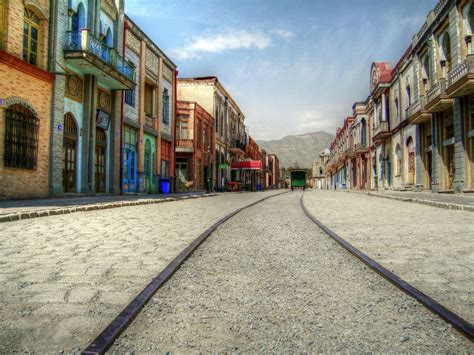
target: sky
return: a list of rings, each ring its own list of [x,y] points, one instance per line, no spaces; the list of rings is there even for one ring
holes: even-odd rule
[[[351,115],[353,102],[365,100],[369,93],[370,68],[373,61],[390,61],[394,66],[410,44],[412,37],[422,26],[428,13],[437,4],[435,0],[177,0],[125,0],[126,12],[177,65],[180,77],[217,76],[243,112],[251,136],[258,140],[278,139],[286,135],[320,131],[326,131],[333,134],[347,116]]]

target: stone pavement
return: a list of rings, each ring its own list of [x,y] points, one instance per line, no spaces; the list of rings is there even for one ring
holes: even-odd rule
[[[157,274],[193,240],[212,224],[232,211],[280,191],[270,191],[258,193],[220,194],[214,197],[191,199],[173,202],[126,207],[21,220],[2,224],[0,230],[0,337],[0,353],[22,352],[55,353],[62,351],[69,353],[83,349]]]
[[[79,196],[78,195],[53,198],[19,199],[0,199],[0,215],[30,211],[37,211],[41,210],[76,206],[80,206],[102,204],[118,202],[128,202],[143,201],[170,198],[174,198],[183,196],[200,195],[204,193],[194,192],[196,193],[155,194],[135,194],[113,195]]]
[[[387,198],[400,201],[420,203],[434,207],[471,211],[474,212],[474,194],[450,194],[427,192],[397,191],[382,191],[378,192],[370,191],[350,191],[348,192],[364,194],[377,197]]]
[[[305,205],[314,216],[336,233],[388,269],[470,322],[474,322],[474,221],[472,212],[457,210],[449,210],[385,199],[376,199],[366,195],[319,190],[307,192],[304,197]]]

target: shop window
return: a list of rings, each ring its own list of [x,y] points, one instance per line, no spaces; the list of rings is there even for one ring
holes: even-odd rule
[[[37,163],[38,142],[39,128],[39,119],[30,109],[23,105],[19,104],[15,104],[5,110],[5,151],[4,162],[5,166],[10,167],[28,169],[36,169]]]
[[[125,103],[130,106],[133,107],[135,107],[135,90],[133,89],[131,90],[125,90]]]
[[[164,89],[162,95],[162,121],[164,124],[169,125],[170,121],[170,98],[169,94],[168,89]]]
[[[41,37],[40,34],[40,21],[38,17],[34,12],[27,8],[25,8],[24,11],[23,42],[23,60],[35,66],[39,64],[38,62],[39,42]]]

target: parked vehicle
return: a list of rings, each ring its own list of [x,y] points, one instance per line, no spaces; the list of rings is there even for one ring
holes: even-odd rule
[[[290,175],[290,187],[292,191],[296,188],[301,188],[304,190],[306,189],[307,175],[307,171],[302,169],[293,169],[289,171]]]

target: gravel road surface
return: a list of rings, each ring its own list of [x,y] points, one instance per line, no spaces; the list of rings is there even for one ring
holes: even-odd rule
[[[175,257],[197,236],[218,220],[235,210],[279,191],[271,191],[262,193],[221,194],[215,197],[203,198],[152,205],[146,205],[85,212],[16,221],[2,224],[0,228],[0,348],[0,353],[33,352],[37,354],[80,351],[113,320],[124,307]]]
[[[300,192],[294,192],[268,200],[239,214],[220,227],[196,252],[173,277],[151,300],[142,312],[111,349],[110,353],[137,352],[173,352],[177,353],[222,352],[335,352],[474,352],[473,344],[440,319],[366,267],[324,234],[305,216],[300,207]]]
[[[474,324],[474,217],[472,212],[442,209],[423,205],[378,198],[365,195],[340,192],[314,190],[305,193],[304,202],[309,211],[324,224],[359,249],[391,271],[470,322]]]

